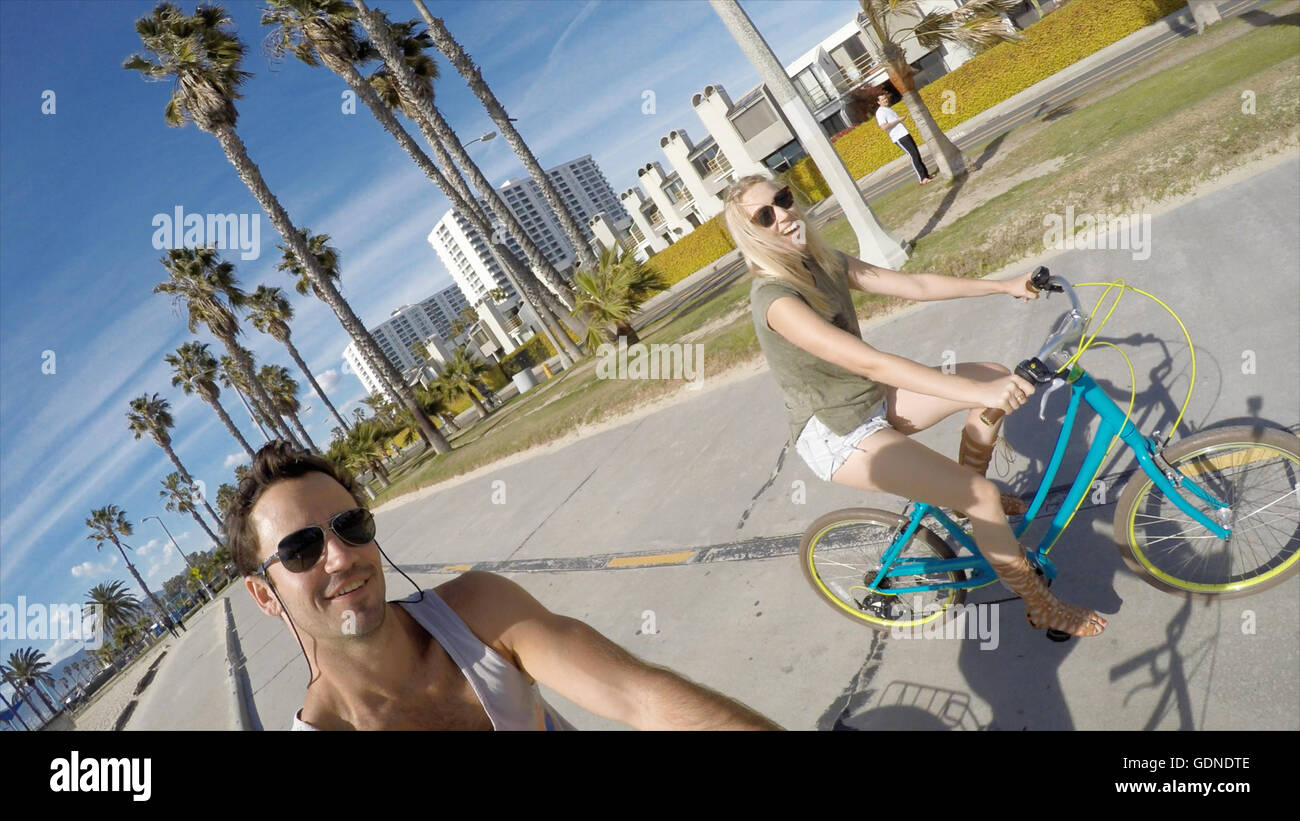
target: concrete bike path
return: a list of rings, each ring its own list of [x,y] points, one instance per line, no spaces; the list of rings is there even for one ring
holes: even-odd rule
[[[1300,726],[1294,711],[1277,706],[1297,704],[1300,579],[1248,599],[1196,604],[1158,592],[1125,570],[1108,536],[1116,487],[1107,499],[1080,514],[1053,554],[1062,570],[1061,594],[1107,613],[1112,625],[1103,638],[1053,645],[1025,627],[1019,602],[1000,606],[998,649],[982,652],[977,641],[889,641],[843,618],[812,596],[792,557],[640,569],[513,574],[551,609],[584,619],[630,649],[745,701],[791,728],[904,726],[1001,729],[1270,728]],[[425,572],[435,565],[524,558],[546,559],[653,550],[668,553],[755,536],[795,536],[824,511],[857,504],[899,510],[900,501],[820,483],[790,455],[765,491],[786,433],[781,403],[769,374],[762,373],[541,456],[380,513],[380,540],[397,563],[416,568],[415,581],[429,587],[450,576]],[[1192,430],[1226,420],[1266,419],[1293,426],[1300,418],[1300,332],[1294,319],[1300,294],[1300,160],[1294,159],[1152,219],[1151,258],[1137,261],[1129,250],[1072,250],[1043,257],[1053,270],[1076,282],[1121,278],[1166,299],[1187,324],[1197,348],[1198,384],[1185,420]],[[990,359],[1011,364],[1032,353],[1058,315],[1062,301],[1024,305],[999,298],[928,305],[873,323],[863,333],[871,344],[923,361]],[[1138,394],[1133,415],[1142,430],[1169,426],[1186,390],[1188,356],[1177,326],[1161,309],[1130,293],[1101,337],[1122,344],[1136,368]],[[284,726],[301,700],[307,670],[292,635],[237,595],[232,601],[259,715],[267,729]],[[1062,403],[1058,398],[1042,424],[1027,410],[1009,419],[1006,435],[1020,455],[1007,484],[1021,490],[1050,450]],[[1126,398],[1129,372],[1116,354],[1102,349],[1086,365]],[[917,438],[944,452],[955,452],[959,422],[951,419]],[[575,725],[586,728],[612,726],[554,696]],[[389,573],[391,596],[406,595],[407,582]],[[999,587],[973,594],[972,602],[1001,598]],[[1066,467],[1077,464],[1082,445],[1071,448]],[[504,503],[494,504],[493,489],[505,489]]]

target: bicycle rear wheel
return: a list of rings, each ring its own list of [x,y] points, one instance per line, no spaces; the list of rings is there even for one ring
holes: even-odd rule
[[[1233,532],[1228,540],[1220,540],[1176,507],[1143,472],[1135,475],[1118,499],[1114,527],[1115,539],[1125,562],[1147,582],[1163,591],[1205,597],[1228,598],[1252,594],[1282,582],[1300,570],[1300,438],[1284,430],[1243,426],[1201,432],[1182,440],[1164,452],[1164,458],[1186,478],[1231,507],[1219,512],[1184,491],[1198,508]]]
[[[884,554],[908,520],[900,515],[877,509],[855,508],[831,512],[814,522],[805,533],[800,546],[800,562],[804,576],[820,598],[843,615],[878,630],[888,631],[895,627],[916,627],[938,619],[948,620],[954,606],[964,603],[966,590],[957,588],[893,595],[871,591],[868,587],[881,567]],[[900,554],[899,559],[955,559],[955,554],[946,542],[926,527],[920,527]],[[908,587],[923,584],[959,583],[965,579],[965,572],[960,570],[889,579],[885,582],[895,587]]]

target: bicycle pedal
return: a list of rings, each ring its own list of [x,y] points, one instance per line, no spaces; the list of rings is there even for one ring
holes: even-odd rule
[[[1066,632],[1053,629],[1047,629],[1045,633],[1047,639],[1051,641],[1061,643],[1069,640],[1074,637]]]

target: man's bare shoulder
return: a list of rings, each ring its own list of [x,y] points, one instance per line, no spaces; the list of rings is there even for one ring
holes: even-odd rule
[[[507,634],[511,627],[523,620],[534,618],[547,612],[520,586],[502,576],[482,571],[469,571],[432,589],[459,616],[479,639],[520,667],[519,660],[509,645]]]

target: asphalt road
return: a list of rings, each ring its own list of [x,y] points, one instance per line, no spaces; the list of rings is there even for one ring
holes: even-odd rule
[[[1300,578],[1248,599],[1196,603],[1158,592],[1126,570],[1108,536],[1118,488],[1080,513],[1052,554],[1062,573],[1057,589],[1068,600],[1104,611],[1111,625],[1103,637],[1054,645],[1026,627],[1019,602],[1001,605],[997,649],[981,650],[979,641],[886,639],[834,613],[807,588],[789,548],[812,520],[835,508],[866,505],[900,510],[899,500],[821,483],[791,454],[772,478],[786,435],[783,405],[770,374],[760,373],[578,442],[378,514],[381,544],[424,587],[451,577],[443,567],[529,560],[538,571],[509,574],[553,610],[583,619],[629,649],[745,701],[789,728],[948,727],[1014,729],[1300,729]],[[1263,419],[1289,427],[1300,421],[1300,237],[1300,158],[1153,218],[1151,258],[1137,261],[1128,250],[1072,250],[1020,264],[1017,271],[1041,261],[1072,282],[1123,279],[1166,299],[1186,322],[1197,348],[1197,381],[1183,433],[1234,421]],[[935,365],[951,350],[958,360],[1018,361],[1034,351],[1063,307],[1060,300],[1025,305],[1001,298],[924,305],[867,326],[863,335],[872,345]],[[1135,420],[1144,432],[1168,428],[1188,386],[1188,351],[1176,324],[1156,305],[1130,294],[1101,336],[1123,346],[1137,370]],[[257,721],[269,729],[284,727],[301,700],[307,669],[292,635],[237,594],[232,602],[255,696]],[[1050,451],[1063,402],[1057,400],[1043,423],[1025,411],[1008,419],[1007,438],[1021,455],[1003,482],[1023,493]],[[692,556],[688,564],[581,571],[589,557],[649,552]],[[1124,400],[1129,373],[1117,355],[1102,348],[1084,365]],[[942,452],[956,454],[959,421],[952,418],[917,438]],[[580,729],[614,726],[548,691],[547,696]],[[389,573],[390,598],[407,595],[409,584]],[[972,593],[972,603],[1006,596],[998,587]],[[703,551],[750,540],[766,549]],[[1065,469],[1078,464],[1083,444],[1070,449]],[[1111,477],[1129,466],[1122,460],[1103,470]]]

